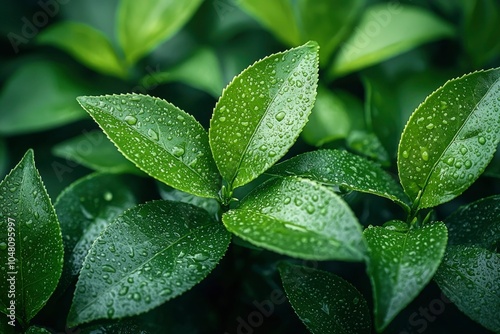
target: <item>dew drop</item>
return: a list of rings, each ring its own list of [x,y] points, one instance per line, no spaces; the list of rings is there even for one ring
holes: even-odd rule
[[[108,191],[104,193],[104,199],[107,201],[111,201],[113,198],[113,194],[110,192]]]
[[[159,139],[158,132],[157,134],[154,130],[150,129],[148,130],[148,134],[153,140],[158,141]]]
[[[409,157],[409,153],[405,150],[405,152],[404,150],[402,154],[403,158],[408,158]]]
[[[127,115],[124,120],[130,125],[135,125],[137,122],[137,118],[133,116],[129,115]]]
[[[174,156],[179,158],[180,157],[184,155],[185,151],[184,149],[180,147],[174,146],[172,149],[172,153]]]
[[[205,253],[198,253],[194,255],[194,259],[197,261],[204,261],[208,259],[210,257]]]
[[[486,143],[486,139],[483,137],[479,137],[478,140],[479,144],[484,145]]]
[[[113,308],[109,308],[107,311],[107,314],[108,318],[112,318],[114,314],[115,310]]]
[[[308,205],[306,206],[306,210],[309,214],[313,214],[315,211],[315,209],[313,205]]]
[[[141,299],[141,295],[139,293],[135,293],[132,295],[132,299],[136,301],[140,301]]]
[[[109,265],[103,265],[102,267],[102,271],[111,273],[115,273],[116,271],[116,270],[113,266]]]
[[[166,296],[172,294],[172,290],[168,288],[164,289],[160,292],[160,296]]]
[[[118,294],[121,296],[122,296],[126,295],[129,289],[128,286],[124,286],[119,290]]]
[[[422,151],[421,156],[424,161],[428,161],[429,157],[429,155],[427,151]]]
[[[434,128],[434,124],[432,123],[430,123],[425,127],[430,130]]]
[[[286,114],[286,113],[282,111],[275,115],[276,120],[280,122],[285,118]]]
[[[226,121],[226,117],[222,116],[223,117],[219,117],[219,121],[221,122],[225,122]]]
[[[464,155],[468,152],[467,148],[465,147],[461,147],[460,150],[461,154]]]

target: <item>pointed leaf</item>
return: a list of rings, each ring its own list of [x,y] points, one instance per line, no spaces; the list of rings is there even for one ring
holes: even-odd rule
[[[55,46],[69,53],[79,61],[90,68],[104,74],[107,74],[123,78],[127,77],[127,72],[108,39],[104,34],[88,25],[76,22],[60,22],[42,31],[36,40],[40,43]]]
[[[385,227],[369,227],[364,232],[364,236],[367,242],[369,257],[367,267],[367,271],[371,281],[374,299],[375,324],[377,331],[381,331],[392,321],[395,316],[413,300],[428,283],[436,271],[443,257],[447,242],[447,233],[446,226],[440,222],[436,222],[419,229],[413,229],[403,233],[392,225]]]
[[[340,334],[371,334],[371,321],[367,302],[361,293],[350,283],[338,276],[324,271],[283,263],[279,268],[282,281],[288,298],[298,316],[313,334],[333,333]]]
[[[364,259],[365,246],[362,237],[361,227],[348,205],[332,191],[311,181],[290,177],[288,178],[275,178],[266,182],[254,190],[244,199],[239,207],[224,214],[222,219],[227,228],[236,235],[258,246],[283,254],[306,259],[360,261]]]
[[[310,179],[325,185],[342,186],[352,190],[373,194],[387,198],[399,204],[408,211],[408,200],[402,189],[394,179],[378,165],[354,154],[345,151],[335,150],[317,150],[310,152],[298,155],[290,159],[278,164],[267,171],[268,174],[282,176],[293,175],[301,178]]]
[[[449,231],[449,245],[457,245],[474,246],[492,250],[500,244],[500,195],[481,199],[477,201],[461,207],[446,219],[446,223]]]
[[[69,325],[73,326],[98,319],[116,319],[143,313],[183,293],[202,280],[216,265],[225,253],[230,240],[230,234],[204,210],[188,204],[165,201],[152,201],[128,210],[109,225],[93,245],[86,259],[80,275],[68,320]]]
[[[171,0],[150,0],[138,2],[133,0],[122,0],[119,5],[117,17],[118,17],[117,33],[118,39],[123,50],[128,64],[133,64],[179,30],[191,17],[199,7],[203,0],[185,0],[181,1]]]
[[[411,200],[420,199],[419,208],[432,207],[448,201],[459,195],[473,183],[482,173],[492,158],[500,140],[500,69],[491,70],[475,72],[449,81],[426,99],[411,116],[402,135],[398,152],[398,167],[401,183]]]
[[[34,163],[33,151],[29,150],[20,162],[5,178],[0,184],[0,261],[2,265],[0,271],[0,292],[0,311],[9,314],[8,308],[11,304],[11,300],[15,300],[15,316],[24,326],[30,321],[46,303],[56,287],[61,274],[63,262],[63,249],[61,233],[57,217],[43,183]],[[15,287],[12,292],[12,283]]]
[[[500,257],[497,253],[489,251],[485,249],[465,246],[453,246],[448,248],[445,256],[435,276],[435,280],[444,293],[458,308],[472,319],[480,324],[496,333],[500,332],[500,302]]]
[[[305,124],[314,104],[318,77],[318,47],[316,43],[310,42],[302,46],[285,52],[272,55],[257,62],[238,75],[226,88],[216,106],[210,125],[209,138],[214,158],[223,177],[228,183],[231,190],[250,182],[280,159],[294,143]]]
[[[126,94],[124,95],[109,95],[97,97],[79,97],[78,101],[82,106],[95,120],[123,154],[140,168],[153,177],[177,189],[199,196],[217,198],[220,183],[217,169],[211,155],[206,131],[193,117],[171,104],[161,99],[137,94]]]
[[[105,174],[93,174],[75,182],[65,189],[57,198],[55,205],[64,238],[64,267],[60,285],[63,290],[79,273],[85,258],[92,244],[106,227],[120,214],[125,210],[135,205],[136,201],[130,189],[126,187],[125,177]]]

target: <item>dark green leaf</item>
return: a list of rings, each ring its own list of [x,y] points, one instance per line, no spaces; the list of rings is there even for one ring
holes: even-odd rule
[[[314,104],[318,77],[318,47],[316,43],[310,42],[302,46],[280,53],[272,55],[257,62],[238,75],[226,88],[215,108],[210,125],[209,138],[214,158],[223,177],[228,182],[230,190],[243,185],[253,180],[280,159],[294,143],[305,124]]]
[[[88,168],[105,173],[133,173],[139,175],[145,175],[135,165],[124,157],[107,137],[101,131],[97,131],[87,132],[82,135],[73,138],[62,142],[53,147],[52,152],[55,156],[74,161]]]
[[[345,202],[332,191],[314,182],[304,179],[290,178],[274,178],[264,183],[249,194],[237,209],[231,210],[223,215],[223,222],[229,230],[241,238],[261,247],[280,253],[299,258],[319,260],[333,260],[360,261],[364,259],[365,247],[362,237],[361,228],[355,216]]]
[[[171,0],[149,0],[140,2],[132,0],[121,0],[118,10],[118,18],[117,33],[118,39],[123,50],[128,64],[133,64],[143,56],[150,52],[158,45],[170,37],[180,29],[191,17],[204,0],[185,0],[181,1]]]
[[[364,236],[368,244],[368,252],[369,256],[367,269],[372,285],[374,300],[375,328],[381,332],[393,319],[397,314],[411,302],[430,281],[437,269],[444,254],[447,242],[447,233],[446,226],[440,222],[436,222],[419,229],[413,229],[405,232],[393,225],[385,227],[369,227],[364,232]]]
[[[399,204],[408,211],[408,199],[399,185],[393,178],[378,165],[363,158],[345,151],[335,150],[317,150],[299,155],[274,166],[268,170],[267,174],[283,176],[292,175],[302,178],[310,179],[325,185],[338,186],[342,186],[352,190],[373,194],[387,198]]]
[[[32,326],[28,328],[28,330],[24,333],[29,334],[51,334],[51,332],[44,328],[39,327],[35,326]]]
[[[500,140],[500,69],[476,72],[449,81],[426,99],[412,115],[403,132],[398,151],[398,166],[401,183],[412,200],[419,200],[419,208],[432,207],[453,199],[470,186],[482,173],[492,158]]]
[[[120,216],[106,229],[92,246],[81,271],[71,309],[68,318],[68,325],[73,326],[98,319],[116,319],[145,312],[181,294],[199,282],[213,269],[224,254],[230,241],[230,236],[221,224],[215,221],[206,211],[188,204],[165,201],[154,201],[130,209]]]
[[[82,109],[78,107],[75,98],[83,93],[89,93],[89,89],[83,85],[67,70],[56,64],[47,62],[32,62],[24,66],[13,75],[6,83],[0,96],[0,133],[7,135],[19,134],[43,130],[63,125],[87,117]],[[29,91],[29,98],[25,97]]]
[[[130,190],[125,186],[126,182],[124,177],[104,174],[93,174],[77,181],[64,190],[57,199],[55,205],[62,231],[65,252],[63,272],[60,285],[64,289],[79,273],[85,258],[92,244],[106,227],[122,212],[136,204],[134,196]]]
[[[170,187],[162,183],[158,183],[160,195],[162,199],[177,202],[181,202],[191,204],[195,206],[199,207],[207,211],[212,217],[216,217],[220,209],[220,205],[218,201],[212,198],[204,198],[189,194],[176,189]]]
[[[453,246],[448,248],[444,259],[435,276],[436,281],[445,294],[460,310],[485,327],[497,333],[500,332],[500,319],[498,316],[500,313],[500,258],[498,254],[484,249],[465,246]]]
[[[449,245],[456,245],[475,246],[492,250],[498,245],[500,245],[500,195],[496,195],[473,202],[460,208],[447,218],[445,222],[447,225],[449,233]]]
[[[39,43],[55,46],[69,53],[79,61],[90,68],[99,72],[123,78],[127,77],[127,72],[118,56],[115,52],[111,43],[105,35],[99,31],[85,24],[74,22],[60,22],[41,32],[37,39]]]
[[[133,94],[111,95],[96,97],[79,97],[78,100],[84,109],[86,109],[123,154],[126,157],[151,176],[177,189],[203,197],[217,198],[220,181],[216,166],[211,156],[207,133],[199,123],[190,115],[171,104],[161,99],[143,95]]]
[[[372,132],[360,131],[352,131],[347,138],[347,144],[349,148],[356,152],[360,154],[376,161],[386,166],[390,165],[390,159],[389,155],[387,151],[376,134]]]
[[[370,333],[371,320],[367,303],[362,294],[350,283],[340,277],[324,271],[284,263],[279,267],[284,289],[292,306],[299,317],[313,334],[334,333],[339,334]]]
[[[452,26],[427,10],[413,6],[402,5],[398,2],[390,2],[386,3],[373,5],[365,11],[361,20],[355,31],[343,46],[330,71],[331,76],[343,75],[372,65],[409,50],[422,44],[442,38],[452,36],[454,32]]]
[[[6,177],[0,184],[0,260],[2,264],[0,275],[3,279],[0,282],[0,311],[7,314],[11,301],[15,300],[15,316],[22,324],[26,325],[46,303],[56,287],[61,274],[63,263],[63,247],[61,233],[56,214],[34,163],[33,151],[29,150],[20,162]],[[15,285],[13,296],[10,296],[12,281]]]

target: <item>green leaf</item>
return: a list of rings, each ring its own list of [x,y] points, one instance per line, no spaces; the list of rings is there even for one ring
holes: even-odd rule
[[[288,178],[276,178],[269,180],[251,192],[241,203],[240,207],[224,214],[222,218],[223,222],[229,230],[238,236],[256,245],[282,254],[305,259],[359,261],[364,259],[365,247],[360,226],[356,218],[346,203],[332,191],[314,182],[307,180],[290,177]]]
[[[378,165],[361,157],[345,151],[335,150],[318,150],[310,152],[304,153],[278,164],[267,171],[267,174],[282,176],[291,175],[315,181],[325,185],[334,186],[342,186],[352,190],[373,194],[387,198],[399,204],[408,211],[409,207],[408,199],[399,185],[393,178]]]
[[[485,198],[461,207],[447,218],[445,222],[447,225],[449,233],[449,245],[457,245],[474,246],[492,250],[500,244],[500,195],[497,195]]]
[[[60,223],[62,233],[64,237],[64,267],[60,285],[64,289],[79,274],[85,258],[92,244],[106,227],[120,214],[127,209],[135,205],[136,201],[132,192],[126,185],[125,177],[105,174],[92,174],[77,181],[65,189],[58,197],[55,203],[55,207]]]
[[[230,236],[221,224],[215,221],[206,211],[188,204],[165,201],[153,201],[130,209],[115,220],[101,235],[93,245],[85,260],[76,289],[71,309],[68,318],[68,325],[73,326],[99,319],[116,319],[145,312],[186,291],[199,282],[213,269],[224,254],[230,241]]]
[[[46,329],[40,327],[34,326],[32,326],[28,328],[28,330],[24,333],[29,334],[51,334],[51,332]]]
[[[360,154],[376,161],[385,166],[390,166],[390,158],[388,153],[379,138],[376,134],[372,132],[360,131],[352,131],[347,138],[347,144],[349,148],[356,152]]]
[[[77,105],[75,98],[83,93],[90,93],[89,89],[80,83],[69,71],[54,63],[37,61],[25,65],[14,74],[6,83],[0,95],[0,133],[6,135],[14,135],[44,130],[60,126],[86,117],[85,113]],[[29,91],[29,98],[25,97]]]
[[[176,202],[181,202],[191,204],[195,206],[199,207],[205,210],[213,217],[217,217],[220,209],[220,205],[218,201],[212,198],[204,198],[189,194],[176,189],[170,187],[162,183],[158,183],[159,192],[162,199],[171,201]]]
[[[132,0],[121,0],[118,10],[117,36],[126,58],[127,64],[133,64],[138,60],[174,34],[189,20],[204,0],[186,0],[182,1],[170,0],[150,0],[139,2]]]
[[[193,117],[171,104],[161,99],[143,95],[133,94],[109,95],[97,97],[79,97],[78,101],[90,114],[119,149],[122,154],[151,176],[175,188],[198,196],[205,197],[217,198],[220,181],[216,166],[211,155],[206,131]]]
[[[370,333],[371,321],[367,302],[361,293],[350,283],[338,276],[324,271],[283,263],[279,268],[282,281],[288,298],[298,316],[313,334],[334,333],[339,334]]]
[[[299,28],[296,20],[292,3],[288,0],[276,0],[272,1],[266,0],[241,0],[237,4],[240,6],[274,34],[281,41],[290,46],[295,46],[301,44],[301,38]]]
[[[314,104],[318,77],[318,45],[314,42],[310,42],[302,46],[280,53],[272,55],[257,62],[245,70],[228,85],[216,106],[210,124],[209,138],[214,158],[223,178],[228,182],[230,190],[243,185],[253,180],[280,159],[294,143],[305,124]]]
[[[100,172],[109,173],[131,173],[139,175],[145,175],[137,167],[123,156],[109,139],[100,131],[96,130],[91,132],[85,132],[84,134],[62,142],[56,145],[52,149],[52,153],[56,156],[69,160],[74,161],[86,167]]]
[[[472,319],[480,324],[496,333],[500,332],[500,319],[498,315],[500,312],[500,291],[499,287],[500,277],[500,258],[498,254],[484,249],[465,246],[454,246],[448,248],[447,252],[435,276],[435,280],[444,293],[458,308]]]
[[[402,135],[398,152],[398,167],[401,183],[411,200],[419,200],[418,208],[432,207],[448,201],[459,195],[473,183],[482,173],[492,158],[500,140],[500,69],[476,72],[451,80],[428,97],[411,116]]]
[[[373,291],[374,301],[375,327],[380,332],[392,321],[395,316],[413,300],[428,283],[436,271],[443,257],[447,242],[447,233],[446,226],[440,222],[436,222],[419,229],[413,229],[403,233],[393,225],[385,227],[369,227],[364,232],[364,236],[368,244],[368,251],[369,257],[367,267],[367,271],[371,281]]]
[[[67,52],[83,64],[101,73],[116,76],[120,78],[127,78],[127,71],[122,62],[115,52],[111,43],[105,35],[99,31],[85,24],[76,22],[60,22],[41,32],[37,39],[39,43],[55,46]]]
[[[330,69],[330,76],[340,76],[375,64],[428,42],[453,35],[454,31],[451,25],[437,17],[429,11],[413,6],[403,5],[397,2],[392,2],[372,6],[365,11],[355,31],[343,46]]]
[[[28,150],[24,157],[0,184],[0,261],[2,265],[0,275],[3,279],[0,282],[0,311],[7,314],[12,300],[15,300],[15,316],[22,325],[26,325],[46,303],[56,287],[61,274],[63,261],[63,249],[61,232],[55,211],[34,163],[33,150]],[[12,288],[11,282],[15,285],[13,296],[9,295]]]

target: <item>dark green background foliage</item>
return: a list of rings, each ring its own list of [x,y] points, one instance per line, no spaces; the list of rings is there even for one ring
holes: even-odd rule
[[[500,0],[181,0],[25,0],[0,3],[0,181],[0,333],[481,333],[500,332],[500,263],[498,253],[500,242],[500,43]],[[16,327],[8,325],[9,273],[16,268]],[[15,238],[15,264],[9,261],[9,242]]]

